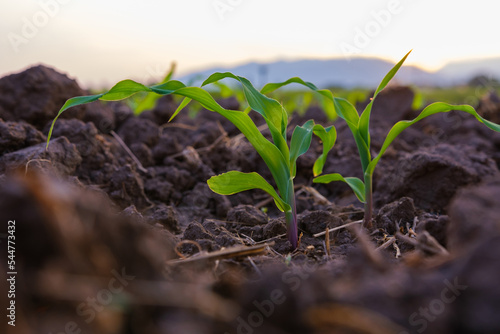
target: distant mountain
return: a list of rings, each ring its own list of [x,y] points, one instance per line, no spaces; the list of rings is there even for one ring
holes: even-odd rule
[[[442,76],[450,79],[452,84],[465,82],[478,75],[484,75],[488,77],[499,79],[500,77],[500,58],[489,58],[483,59],[468,60],[456,62],[451,62],[437,72]]]
[[[214,72],[223,72],[228,71],[247,78],[260,87],[265,83],[285,81],[291,77],[298,76],[305,80],[313,83],[321,88],[335,86],[340,86],[349,88],[356,87],[375,87],[394,64],[388,61],[376,58],[355,58],[348,60],[343,58],[327,60],[312,60],[280,61],[265,63],[252,62],[234,67],[216,67],[188,74],[180,78],[183,81],[193,80],[197,77],[204,79]],[[500,58],[493,58],[486,60],[475,60],[450,63],[437,72],[429,72],[414,66],[404,66],[394,79],[402,84],[408,84],[442,86],[465,83],[475,75],[480,74],[500,78]]]

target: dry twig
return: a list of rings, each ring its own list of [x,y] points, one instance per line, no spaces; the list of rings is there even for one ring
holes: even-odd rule
[[[110,133],[120,145],[132,159],[135,163],[140,171],[145,172],[143,173],[148,173],[148,170],[144,168],[142,164],[129,148],[117,133],[112,130],[111,129]]]
[[[328,228],[326,228],[325,235],[325,247],[326,253],[329,257],[331,255],[330,252],[330,234]]]
[[[209,253],[205,252],[197,253],[197,255],[188,258],[172,260],[167,262],[167,265],[175,265],[206,261],[207,262],[219,260],[224,259],[258,255],[265,253],[269,247],[273,246],[274,242],[261,245],[249,246],[237,246],[229,248],[223,249]]]
[[[396,240],[397,239],[393,236],[389,238],[388,239],[388,240],[378,247],[375,249],[378,251],[388,248],[389,246],[394,244]]]
[[[356,221],[345,224],[328,230],[328,233],[339,230],[345,228],[346,228],[355,224],[358,224],[363,222],[363,220],[358,220],[360,221]],[[316,234],[313,235],[313,237],[317,237],[325,235],[327,233],[325,230],[324,232],[320,232]]]

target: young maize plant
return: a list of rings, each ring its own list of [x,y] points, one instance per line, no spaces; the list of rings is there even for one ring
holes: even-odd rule
[[[405,120],[397,122],[390,130],[378,154],[372,160],[371,151],[371,139],[369,129],[371,112],[374,100],[377,96],[387,85],[401,67],[411,51],[410,51],[392,68],[384,78],[376,90],[370,102],[363,111],[360,116],[355,108],[348,100],[341,98],[335,98],[329,90],[318,90],[311,83],[305,82],[298,78],[292,78],[284,82],[269,84],[263,87],[261,93],[267,93],[291,83],[299,83],[317,92],[333,102],[337,115],[346,122],[354,137],[359,153],[364,178],[364,182],[358,178],[350,177],[344,177],[338,173],[322,175],[318,176],[321,172],[315,170],[313,175],[317,176],[313,181],[316,183],[329,183],[333,181],[341,181],[347,183],[354,192],[359,200],[365,204],[364,226],[368,228],[372,228],[372,213],[373,209],[372,196],[372,183],[374,170],[383,155],[390,145],[401,132],[410,126],[423,119],[436,113],[447,112],[454,110],[462,111],[471,114],[480,122],[495,131],[500,132],[500,125],[496,124],[481,117],[472,106],[466,105],[452,105],[442,102],[438,102],[431,104],[422,110],[420,114],[413,120]],[[329,152],[328,147],[324,147],[324,156]]]
[[[75,97],[68,100],[62,107],[53,121],[47,138],[47,148],[56,119],[66,110],[71,107],[92,102],[97,100],[110,101],[122,100],[140,92],[155,93],[161,95],[177,94],[186,98],[173,115],[172,119],[192,100],[199,102],[204,108],[218,113],[233,123],[245,136],[267,165],[275,181],[278,191],[261,176],[255,172],[247,173],[232,171],[211,177],[207,182],[211,190],[221,195],[229,195],[252,189],[260,189],[271,195],[278,209],[285,213],[288,239],[295,250],[298,243],[297,218],[293,180],[296,174],[296,164],[297,158],[309,149],[313,132],[323,141],[323,153],[316,161],[314,165],[315,170],[321,172],[326,160],[326,154],[334,145],[336,138],[336,132],[333,126],[325,128],[311,120],[294,129],[289,146],[287,142],[287,136],[288,114],[279,102],[264,95],[254,88],[249,80],[231,73],[214,73],[203,83],[202,87],[226,78],[237,80],[241,84],[246,99],[250,108],[261,114],[267,124],[272,137],[272,142],[264,137],[255,124],[245,111],[229,110],[221,107],[207,91],[200,87],[188,87],[179,81],[170,80],[161,84],[148,87],[131,80],[125,80],[118,83],[105,93],[96,95]]]

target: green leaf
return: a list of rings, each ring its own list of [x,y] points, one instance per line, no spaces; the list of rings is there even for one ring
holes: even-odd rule
[[[418,110],[423,108],[424,104],[424,97],[421,91],[417,88],[416,87],[412,87],[412,89],[414,92],[414,97],[411,108],[413,110]]]
[[[215,73],[213,74],[203,82],[202,86],[219,81],[226,78],[231,78],[240,82],[242,86],[246,98],[251,108],[259,113],[277,129],[281,132],[282,130],[283,119],[285,116],[285,125],[287,122],[287,115],[282,113],[284,112],[283,108],[279,102],[266,96],[261,93],[253,86],[249,80],[243,77],[235,75],[229,72],[223,73]]]
[[[160,84],[149,87],[152,91],[158,94],[163,95],[167,95],[173,93],[178,89],[186,87],[182,82],[176,80],[172,80],[165,83]]]
[[[313,172],[314,176],[320,175],[322,172],[327,159],[327,155],[334,145],[337,137],[337,133],[334,126],[327,127],[326,129],[320,125],[315,125],[313,130],[314,134],[320,138],[323,143],[323,151],[321,155],[317,159],[314,164],[313,168]]]
[[[369,104],[367,105],[360,118],[358,128],[360,132],[361,136],[369,148],[370,146],[369,125],[372,107],[374,101],[378,94],[383,90],[398,71],[400,69],[404,62],[411,52],[410,51],[388,72],[376,90]]]
[[[299,156],[305,153],[309,149],[311,142],[314,124],[314,120],[309,120],[302,126],[296,126],[294,130],[291,138],[290,147],[290,172],[293,178],[296,174],[296,161]]]
[[[289,150],[286,141],[286,129],[288,120],[288,116],[286,112],[279,102],[266,96],[261,93],[253,86],[249,80],[243,77],[237,76],[229,72],[223,73],[215,73],[205,80],[202,85],[203,86],[213,83],[226,78],[231,78],[240,82],[243,88],[244,93],[250,107],[263,116],[268,126],[275,144],[283,154],[287,161],[289,158]]]
[[[365,186],[362,180],[358,178],[352,177],[348,177],[344,178],[341,174],[335,173],[333,174],[327,174],[314,178],[313,181],[315,183],[329,183],[335,181],[340,181],[344,182],[349,185],[354,192],[356,196],[360,202],[365,203]]]
[[[321,106],[323,110],[326,115],[328,120],[332,122],[336,120],[337,118],[337,113],[333,102],[327,99],[322,99],[321,104]]]
[[[176,68],[176,63],[172,61],[169,71],[160,83],[160,84],[165,83],[171,80],[175,72]]]
[[[138,115],[139,114],[146,110],[149,110],[154,108],[158,99],[160,98],[160,95],[149,93],[146,96],[137,102],[137,105],[134,110],[134,114]],[[171,80],[175,71],[176,66],[176,62],[171,62],[171,66],[169,71],[160,83],[161,84],[165,83]]]
[[[496,124],[481,117],[472,106],[466,105],[453,105],[440,102],[436,102],[426,107],[415,119],[411,120],[400,121],[393,126],[387,135],[380,151],[370,164],[365,172],[365,174],[373,175],[374,170],[382,156],[390,145],[402,131],[421,120],[436,113],[447,112],[454,110],[463,111],[472,115],[479,121],[484,124],[489,128],[497,132],[500,132],[500,125]]]
[[[106,93],[94,95],[75,97],[67,100],[54,119],[52,123],[48,134],[47,141],[47,149],[51,137],[54,125],[59,116],[65,111],[70,108],[76,106],[85,104],[96,101],[96,100],[113,101],[121,100],[129,97],[139,92],[149,92],[153,91],[152,89],[134,81],[130,80],[124,80],[119,82],[114,86]]]
[[[277,83],[269,83],[264,86],[261,90],[262,95],[263,94],[267,94],[272,92],[284,86],[294,83],[300,84],[309,88],[314,91],[319,91],[319,89],[313,84],[312,83],[303,81],[301,78],[297,77],[293,77],[283,82]]]
[[[197,101],[207,109],[218,113],[225,117],[235,125],[245,136],[263,159],[270,170],[281,194],[289,194],[290,190],[290,174],[288,156],[286,160],[281,151],[261,134],[259,130],[250,117],[243,112],[239,111],[226,110],[217,103],[210,94],[201,88],[197,87],[187,87],[181,82],[174,80],[158,85],[148,87],[130,80],[125,80],[114,86],[108,93],[96,95],[77,97],[68,100],[58,113],[52,124],[51,130],[48,135],[47,146],[51,136],[53,125],[57,118],[66,110],[71,107],[92,102],[98,99],[115,100],[123,99],[139,91],[152,91],[158,94],[163,95],[176,94]]]
[[[375,99],[378,94],[384,89],[396,74],[403,64],[412,51],[411,49],[386,75],[381,82],[376,90],[374,94],[373,99]]]
[[[139,92],[149,92],[153,91],[150,88],[143,85],[132,80],[124,80],[119,82],[114,86],[106,93],[102,95],[99,99],[106,101],[112,101],[121,100],[129,97]]]
[[[346,121],[351,131],[354,129],[358,130],[359,117],[358,113],[355,107],[347,100],[343,98],[333,98],[335,109],[338,115]]]
[[[272,196],[279,210],[284,211],[291,211],[291,207],[283,201],[272,186],[261,176],[257,173],[254,172],[250,173],[245,173],[237,171],[231,171],[210,178],[207,182],[210,189],[216,193],[223,195],[230,195],[252,189],[260,189]]]
[[[289,185],[290,173],[288,163],[280,150],[262,135],[250,117],[243,112],[239,111],[226,110],[217,103],[210,94],[201,88],[195,87],[186,87],[175,90],[175,94],[181,95],[190,98],[199,102],[206,108],[216,112],[225,117],[235,125],[245,136],[263,159],[270,170],[277,184],[279,190],[281,194],[287,194]]]
[[[172,121],[178,114],[178,113],[186,107],[192,100],[193,99],[188,98],[184,98],[180,105],[177,108],[173,114],[170,118],[168,122]]]
[[[359,119],[357,112],[355,108],[348,100],[341,98],[334,98],[334,101],[337,112],[340,114],[348,115],[349,119],[345,119],[347,124],[351,131],[355,140],[358,150],[360,158],[363,171],[365,171],[367,167],[371,160],[371,155],[369,145],[365,141],[360,132],[358,127]]]
[[[105,94],[96,94],[98,95],[81,96],[68,99],[58,112],[58,113],[52,122],[49,131],[47,138],[46,150],[48,148],[50,139],[52,135],[53,130],[55,123],[61,114],[68,109],[72,107],[96,101]]]
[[[214,82],[215,86],[220,89],[219,90],[220,96],[223,98],[228,98],[234,95],[235,95],[232,89],[227,85],[221,82]]]
[[[269,83],[264,86],[261,90],[261,94],[267,94],[276,90],[284,86],[294,83],[302,85],[308,88],[317,93],[326,99],[327,108],[325,110],[332,119],[336,119],[337,112],[335,107],[333,103],[333,96],[332,92],[326,89],[318,89],[314,84],[305,81],[298,77],[293,77],[283,82],[277,83]],[[344,119],[347,116],[341,115],[339,112],[339,116]],[[357,112],[356,115],[357,118]]]

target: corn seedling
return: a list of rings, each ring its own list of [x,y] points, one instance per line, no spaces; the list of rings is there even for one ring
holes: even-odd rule
[[[384,78],[376,90],[370,102],[363,111],[360,116],[356,109],[348,100],[341,98],[335,98],[329,90],[318,90],[310,83],[304,82],[298,78],[293,78],[281,83],[277,83],[269,84],[263,87],[262,92],[264,93],[272,91],[290,83],[298,83],[316,91],[334,103],[336,113],[341,118],[345,120],[353,135],[359,152],[364,178],[364,182],[358,178],[350,177],[344,177],[337,173],[324,175],[316,177],[313,181],[316,183],[329,183],[333,181],[342,181],[348,184],[354,192],[359,200],[365,204],[364,226],[368,228],[372,227],[372,212],[373,208],[372,197],[372,183],[374,171],[379,161],[390,145],[401,132],[410,126],[423,119],[436,113],[447,112],[454,110],[462,111],[471,114],[480,122],[495,131],[500,132],[500,125],[496,124],[481,117],[471,105],[453,105],[441,102],[437,102],[429,105],[413,120],[406,120],[397,122],[389,131],[380,150],[372,160],[371,153],[371,141],[369,127],[371,112],[374,100],[377,96],[387,85],[401,67],[411,51],[392,68]],[[319,175],[318,171],[314,170],[314,176]],[[327,154],[329,149],[322,154]]]
[[[171,80],[161,84],[148,87],[131,80],[125,80],[118,83],[107,92],[102,94],[75,97],[68,100],[62,107],[53,121],[47,138],[47,148],[57,118],[66,110],[71,107],[92,102],[97,100],[110,101],[122,100],[140,92],[153,93],[160,95],[176,94],[185,98],[172,117],[173,118],[192,100],[199,102],[204,108],[218,113],[233,123],[245,136],[267,165],[275,181],[278,191],[261,176],[257,172],[245,173],[238,171],[231,171],[210,178],[207,182],[212,191],[225,196],[252,189],[260,189],[271,195],[278,209],[285,213],[288,239],[295,249],[298,241],[297,218],[293,180],[296,174],[296,164],[297,158],[309,149],[313,132],[324,142],[323,153],[314,164],[314,169],[320,173],[326,160],[326,154],[332,147],[336,139],[336,132],[333,126],[325,128],[311,120],[293,130],[289,147],[287,143],[287,136],[288,114],[279,102],[260,93],[247,79],[228,73],[214,73],[201,85],[203,86],[228,78],[236,80],[241,84],[248,106],[263,116],[271,133],[272,141],[266,139],[246,112],[237,110],[228,110],[219,105],[208,91],[200,87],[188,87],[179,81]]]

